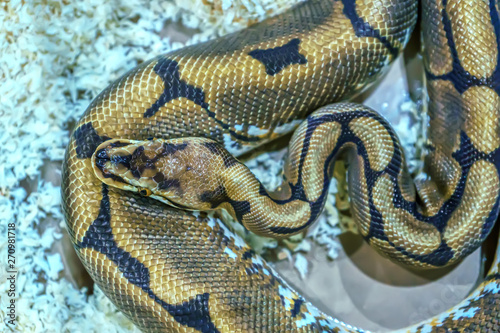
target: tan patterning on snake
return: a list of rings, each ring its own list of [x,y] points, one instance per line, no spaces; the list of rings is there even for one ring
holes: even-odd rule
[[[266,263],[217,219],[200,211],[224,208],[247,228],[262,235],[285,237],[302,231],[314,222],[324,205],[333,162],[341,155],[349,162],[349,187],[353,214],[366,241],[384,255],[408,265],[431,268],[452,264],[475,250],[490,232],[499,211],[500,123],[500,21],[495,0],[424,0],[422,4],[424,53],[429,105],[429,152],[426,157],[424,174],[413,181],[406,170],[402,149],[391,127],[379,114],[365,107],[352,104],[324,105],[350,97],[374,81],[401,52],[415,25],[418,7],[416,0],[309,0],[282,14],[234,34],[160,56],[135,68],[102,92],[90,105],[73,132],[66,156],[63,175],[63,197],[68,229],[80,259],[105,294],[144,332],[355,332],[362,331],[322,313],[296,293]],[[496,260],[484,282],[465,300],[445,313],[402,331],[417,332],[500,332],[500,285],[499,264]],[[281,187],[274,193],[267,192],[248,170],[233,157],[294,129]]]

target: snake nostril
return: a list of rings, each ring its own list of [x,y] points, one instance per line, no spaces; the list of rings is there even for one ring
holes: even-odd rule
[[[109,157],[106,151],[106,149],[102,149],[100,150],[96,153],[96,157],[100,159],[109,159]]]

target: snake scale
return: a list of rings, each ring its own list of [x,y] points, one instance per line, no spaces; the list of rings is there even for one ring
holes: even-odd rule
[[[246,227],[256,233],[281,238],[297,233],[312,224],[323,207],[334,160],[339,157],[347,159],[352,213],[365,240],[382,254],[407,265],[428,268],[450,265],[474,251],[491,231],[499,210],[500,124],[500,17],[496,0],[421,0],[423,52],[429,103],[428,152],[423,173],[413,180],[407,171],[402,150],[394,131],[379,114],[363,106],[347,103],[329,104],[349,98],[378,78],[405,47],[417,20],[418,3],[414,0],[308,0],[281,14],[236,33],[159,56],[131,70],[96,97],[80,120],[71,137],[64,162],[62,196],[68,231],[80,259],[105,294],[141,329],[148,332],[354,332],[363,331],[324,314],[297,293],[237,236],[204,210],[225,209]],[[440,315],[401,331],[408,332],[500,332],[500,264],[497,258],[484,281],[461,303]],[[245,152],[295,129],[291,140],[281,188],[269,193],[235,157]]]

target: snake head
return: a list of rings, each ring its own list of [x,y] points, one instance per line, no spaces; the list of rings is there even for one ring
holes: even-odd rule
[[[210,151],[202,148],[207,139],[195,138],[173,139],[169,140],[157,139],[141,141],[117,139],[107,141],[98,146],[92,157],[92,165],[95,175],[106,184],[121,189],[135,192],[143,196],[154,198],[176,208],[191,209],[204,209],[208,207],[200,207],[199,193],[210,176]]]

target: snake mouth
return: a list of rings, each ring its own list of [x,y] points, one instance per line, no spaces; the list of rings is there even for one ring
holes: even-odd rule
[[[99,144],[91,158],[91,165],[96,177],[104,183],[110,186],[117,188],[134,192],[138,192],[140,191],[139,187],[132,185],[125,175],[130,168],[131,160],[131,155],[126,153],[127,146],[131,146],[134,141],[126,140],[109,140]],[[119,154],[110,154],[110,150],[117,149],[124,150]]]
[[[133,153],[136,149],[140,141],[117,139],[113,139],[102,143],[97,147],[91,158],[91,163],[95,176],[104,183],[112,187],[136,193],[144,197],[149,197],[159,201],[171,207],[178,209],[195,211],[195,209],[178,204],[161,195],[157,194],[155,190],[142,186],[130,170],[133,168]]]
[[[129,169],[130,167],[130,162],[131,158],[126,155],[121,156],[115,155],[110,156],[109,149],[114,147],[115,142],[111,141],[107,141],[98,146],[96,150],[92,156],[91,161],[92,167],[96,176],[104,182],[105,179],[110,179],[119,183],[128,184],[128,182],[122,177],[110,171],[117,168],[121,163],[123,167]]]

